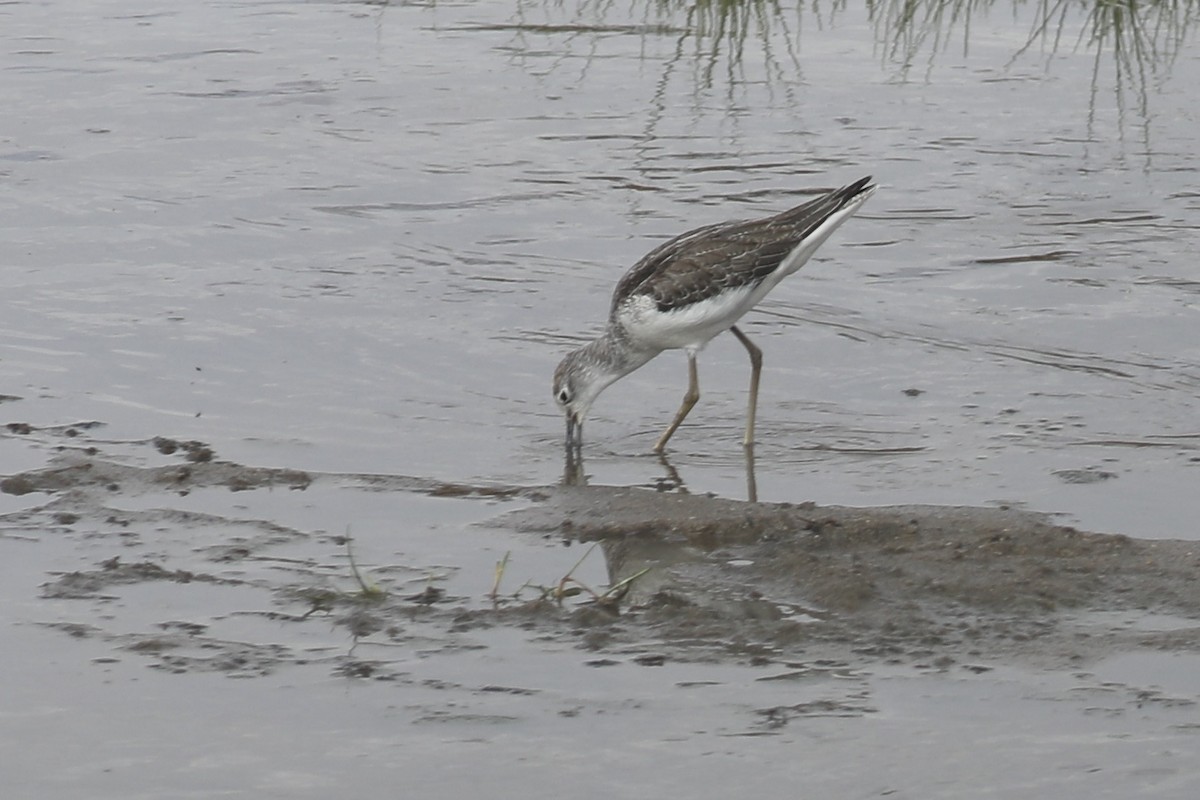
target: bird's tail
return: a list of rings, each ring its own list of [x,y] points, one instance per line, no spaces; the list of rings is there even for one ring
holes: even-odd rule
[[[788,275],[799,269],[829,237],[840,226],[855,213],[877,189],[877,185],[871,182],[871,175],[846,186],[829,192],[806,203],[777,215],[771,225],[792,228],[789,238],[796,240],[796,245],[782,262],[779,269],[780,275]]]

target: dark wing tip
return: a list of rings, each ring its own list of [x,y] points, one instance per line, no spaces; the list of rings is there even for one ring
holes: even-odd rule
[[[867,176],[842,188],[838,193],[848,199],[853,197],[865,191],[875,188],[875,185],[871,183],[873,176]]]

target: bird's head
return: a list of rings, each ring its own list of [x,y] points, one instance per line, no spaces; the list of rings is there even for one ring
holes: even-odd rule
[[[620,375],[605,367],[605,362],[597,357],[589,345],[568,354],[560,363],[554,373],[553,390],[555,402],[566,416],[567,428],[567,447],[579,447],[582,443],[582,425],[591,406],[599,394]]]

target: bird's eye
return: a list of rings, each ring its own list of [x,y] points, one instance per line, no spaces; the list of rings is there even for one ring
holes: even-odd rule
[[[557,391],[556,398],[559,404],[566,405],[571,401],[571,392],[566,386]]]

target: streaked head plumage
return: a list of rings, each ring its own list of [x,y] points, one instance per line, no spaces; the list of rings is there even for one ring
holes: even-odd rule
[[[582,425],[594,401],[604,389],[625,373],[612,364],[611,355],[603,338],[571,352],[563,359],[554,372],[553,391],[555,402],[567,417],[568,446],[581,440]]]

